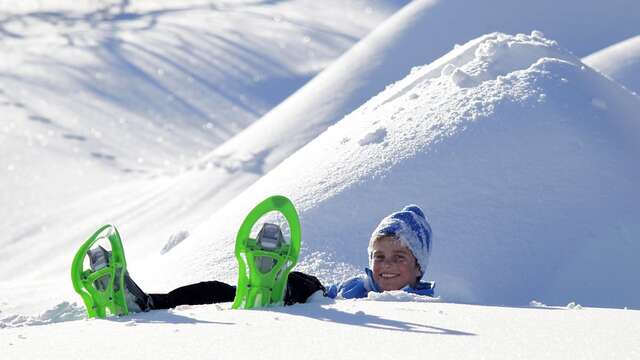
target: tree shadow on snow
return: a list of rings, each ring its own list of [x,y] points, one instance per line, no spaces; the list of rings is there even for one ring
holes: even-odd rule
[[[334,308],[328,308],[315,304],[301,304],[284,308],[270,308],[269,311],[276,311],[292,315],[303,316],[323,321],[327,321],[382,330],[409,332],[424,334],[439,335],[454,335],[475,336],[477,334],[434,326],[424,324],[408,322],[383,318],[375,315],[369,314],[359,311],[352,313],[341,311]]]

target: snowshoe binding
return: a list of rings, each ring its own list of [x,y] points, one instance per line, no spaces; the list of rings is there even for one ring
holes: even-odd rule
[[[301,242],[301,233],[299,219],[294,206],[290,200],[283,196],[272,196],[260,203],[247,215],[238,232],[236,239],[235,255],[239,265],[239,273],[235,299],[232,308],[237,309],[242,308],[246,309],[271,305],[281,305],[285,294],[287,279],[290,272],[297,263]],[[271,223],[264,223],[255,240],[250,237],[251,230],[256,222],[263,216],[272,211],[277,211],[283,214],[289,224],[291,235],[290,243],[286,242],[279,226]]]

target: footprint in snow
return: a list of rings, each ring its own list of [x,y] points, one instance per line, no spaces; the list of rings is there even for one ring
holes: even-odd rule
[[[84,136],[75,134],[67,133],[68,134],[63,134],[63,138],[70,140],[80,141],[84,141],[88,140]]]
[[[362,139],[359,140],[359,144],[362,146],[379,143],[382,143],[385,139],[387,135],[387,131],[386,128],[378,128],[378,129],[365,135]]]
[[[110,154],[107,154],[99,152],[91,152],[91,156],[97,159],[105,160],[110,161],[115,161],[116,159],[116,157]]]
[[[30,115],[29,118],[30,120],[42,123],[44,124],[51,125],[53,122],[49,119],[45,117],[36,115]]]

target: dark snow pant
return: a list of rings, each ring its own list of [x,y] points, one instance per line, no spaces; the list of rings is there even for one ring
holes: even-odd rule
[[[180,305],[194,305],[209,304],[227,302],[231,302],[235,299],[236,287],[219,281],[207,281],[180,287],[166,294],[149,294],[153,301],[152,309],[166,309],[173,308]],[[284,300],[285,305],[292,305],[296,303],[305,303],[309,296],[319,290],[326,294],[326,289],[316,277],[299,272],[294,271],[289,274]]]

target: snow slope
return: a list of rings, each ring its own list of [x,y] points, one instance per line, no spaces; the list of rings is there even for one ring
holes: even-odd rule
[[[268,171],[319,134],[390,84],[405,76],[413,67],[429,63],[448,52],[455,45],[493,31],[509,33],[528,33],[538,29],[578,56],[583,56],[636,34],[640,11],[640,2],[628,0],[604,1],[561,1],[549,0],[520,2],[505,0],[473,1],[457,0],[418,0],[410,3],[391,17],[319,75],[260,119],[213,151],[202,162],[214,165],[234,164],[253,154],[259,154],[261,170]]]
[[[55,254],[42,257],[57,247],[71,248],[103,222],[116,222],[126,235],[129,253],[137,259],[157,254],[177,234],[191,233],[194,227],[276,165],[340,118],[388,84],[404,76],[412,65],[424,63],[448,49],[457,38],[443,38],[437,47],[415,46],[415,42],[428,46],[421,39],[430,26],[442,25],[445,18],[438,17],[435,23],[432,12],[436,3],[418,2],[412,3],[310,84],[267,115],[257,125],[242,132],[197,163],[189,172],[176,176],[163,165],[145,170],[150,158],[137,155],[137,150],[153,154],[183,154],[182,147],[194,146],[193,135],[182,126],[175,128],[182,136],[168,135],[158,129],[143,131],[139,126],[128,130],[137,135],[127,143],[109,144],[120,136],[103,135],[113,126],[95,126],[96,135],[87,136],[68,129],[57,129],[37,114],[15,115],[34,120],[22,122],[35,128],[31,129],[5,127],[6,139],[10,143],[7,170],[0,173],[7,190],[0,193],[3,202],[15,204],[5,208],[0,220],[7,229],[0,255],[20,252],[25,254],[0,264],[0,276],[11,280],[18,270],[35,261],[44,262],[45,271],[21,270],[31,278],[64,274],[69,256]],[[248,10],[287,13],[290,17],[309,16],[295,9],[310,5],[306,2],[279,2],[275,8],[269,3],[218,4],[221,14],[205,12],[197,1],[191,10],[180,11],[176,16],[200,18],[210,16],[244,16]],[[393,4],[380,3],[362,18],[356,15],[372,3],[350,2],[349,9],[325,7],[322,11],[335,11],[338,16],[351,16],[363,21]],[[125,18],[117,14],[150,14],[167,16],[167,26],[174,26],[171,12],[156,12],[136,6],[128,9],[108,8],[115,25]],[[598,2],[577,9],[593,24],[601,20],[593,14],[624,13],[618,4],[605,9]],[[475,25],[480,19],[470,15],[466,25],[446,34],[459,36],[484,29]],[[511,7],[496,1],[492,16],[510,18]],[[614,38],[626,28],[624,14],[605,35]],[[561,16],[552,15],[545,26],[555,31],[569,31],[560,23]],[[592,46],[585,38],[566,36],[577,49]],[[540,17],[536,12],[526,12],[531,18],[519,25],[538,24]],[[555,9],[563,15],[573,7],[568,3]],[[156,178],[129,176],[146,170]],[[295,32],[288,32],[283,41],[295,42]],[[290,59],[278,48],[275,56],[282,61]],[[117,63],[112,69],[114,73],[128,72]],[[454,6],[445,13],[451,18],[457,18]],[[178,82],[176,86],[192,90],[187,78],[186,83]],[[140,142],[139,134],[148,134],[150,142]],[[171,170],[173,161],[158,156],[157,163],[167,161]],[[204,50],[216,53],[223,51],[212,45]],[[155,62],[148,70],[156,80]],[[50,243],[50,234],[56,234],[59,240]],[[437,3],[439,9],[456,3]],[[104,108],[116,111],[118,107],[103,104]],[[209,32],[208,23],[197,29]],[[220,54],[223,60],[236,53]],[[212,122],[211,131],[219,131],[218,126]],[[88,120],[103,118],[92,113]],[[245,88],[237,90],[243,94],[252,92]],[[243,58],[250,65],[255,57]],[[116,135],[121,135],[122,129],[115,126]],[[56,204],[53,213],[46,204]],[[216,76],[204,71],[202,77]],[[134,41],[144,41],[145,37],[135,37]],[[224,78],[221,83],[238,81]],[[173,126],[173,119],[162,123]],[[162,32],[163,26],[157,25],[155,29]],[[192,19],[193,27],[201,23]],[[108,185],[109,189],[93,192]],[[58,98],[47,103],[58,104]],[[335,24],[344,24],[336,17]],[[94,8],[91,13],[102,14]],[[57,30],[64,34],[68,28]],[[114,87],[122,82],[114,80]],[[234,57],[229,63],[238,63]],[[69,107],[74,114],[78,109]],[[126,29],[117,33],[130,33]],[[65,171],[58,171],[61,164]]]
[[[632,335],[640,331],[640,312],[631,310],[596,309],[483,307],[457,304],[405,302],[359,301],[321,302],[282,308],[238,311],[229,310],[229,304],[206,306],[186,306],[173,310],[138,314],[120,319],[79,321],[35,327],[0,330],[0,351],[8,359],[100,359],[113,358],[142,359],[157,358],[160,354],[163,359],[206,358],[231,359],[259,357],[263,359],[297,358],[314,359],[351,359],[372,356],[383,359],[412,359],[426,357],[441,359],[602,359],[606,358],[633,359],[640,356],[638,339]]]
[[[137,2],[108,0],[71,3],[63,1],[0,3],[0,111],[4,120],[0,127],[0,203],[13,205],[0,208],[0,224],[7,228],[48,214],[59,204],[116,183],[164,173],[174,174],[260,117],[320,71],[401,5],[403,1],[326,1],[322,5],[312,1],[277,2],[267,1],[157,1]]]
[[[640,35],[633,37],[612,45],[583,58],[583,62],[599,71],[628,88],[628,89],[637,93],[640,92]]]
[[[0,63],[0,112],[7,121],[0,126],[0,195],[0,222],[5,230],[0,238],[0,277],[12,291],[2,293],[1,297],[32,292],[34,281],[41,288],[48,277],[56,279],[51,291],[61,292],[61,283],[66,284],[70,253],[102,223],[113,221],[125,230],[129,254],[135,258],[156,254],[170,241],[188,230],[260,176],[250,169],[239,174],[227,168],[199,168],[182,175],[187,164],[257,118],[324,67],[405,1],[329,1],[322,4],[304,0],[283,2],[227,1],[157,1],[151,2],[105,1],[70,4],[66,2],[27,2],[2,8],[2,53],[7,54]]]
[[[145,82],[167,85],[171,91],[200,89],[179,80],[164,82],[173,71],[157,71],[155,59],[123,46],[143,64],[141,73],[116,60],[106,79],[94,71],[91,54],[66,49],[60,54],[52,44],[90,40],[74,47],[112,51],[90,42],[112,37],[111,24],[126,44],[178,46],[182,40],[194,46],[172,53],[179,66],[191,55],[220,48],[193,39],[210,34],[216,24],[234,25],[233,38],[244,31],[261,36],[263,32],[235,28],[238,20],[276,30],[267,37],[280,39],[301,51],[280,50],[256,39],[220,58],[240,60],[239,85],[223,76],[219,87],[230,90],[227,104],[242,117],[247,93],[266,104],[321,68],[339,47],[354,41],[348,10],[319,5],[303,13],[297,6],[315,3],[300,1],[167,1],[48,3],[47,11],[38,11],[43,2],[12,4],[11,16],[0,20],[1,45],[7,56],[0,68],[0,90],[9,82],[14,89],[0,93],[0,111],[10,119],[0,127],[0,161],[2,196],[0,251],[0,353],[7,358],[170,358],[305,357],[462,358],[638,359],[638,310],[584,308],[579,305],[637,308],[638,201],[638,96],[585,66],[567,49],[580,56],[633,35],[627,26],[638,22],[633,2],[485,2],[481,5],[456,1],[412,2],[400,15],[336,63],[357,65],[332,67],[313,82],[279,107],[264,118],[270,130],[278,122],[288,123],[276,132],[248,130],[224,145],[226,153],[215,152],[178,176],[173,169],[228,134],[213,122],[210,127],[181,104],[159,101],[164,91]],[[239,222],[257,201],[276,192],[292,197],[302,214],[304,246],[300,268],[331,282],[359,273],[365,264],[368,235],[381,217],[412,201],[425,207],[435,231],[435,251],[428,275],[445,301],[472,302],[486,306],[434,302],[402,293],[373,294],[369,299],[350,301],[315,298],[310,304],[253,311],[229,311],[229,304],[183,308],[88,322],[68,281],[68,265],[79,243],[103,222],[116,222],[124,236],[131,274],[146,291],[161,291],[193,281],[217,279],[235,282],[235,262],[230,251]],[[462,33],[459,43],[493,30],[485,21],[533,27],[514,31],[544,30],[547,38],[560,39],[560,46],[537,32],[527,35],[487,34],[444,54],[454,44],[416,31],[426,24],[443,37]],[[379,8],[401,2],[342,2],[360,22],[372,24]],[[278,59],[264,82],[273,94],[256,90],[241,79],[264,69],[265,51]],[[79,79],[64,78],[53,66],[36,69],[38,61],[78,64]],[[422,57],[386,73],[426,43],[443,45],[440,53]],[[32,55],[17,71],[34,72],[22,78],[5,73],[2,66]],[[300,150],[293,153],[387,85],[402,78]],[[149,116],[137,98],[160,103],[161,113]],[[328,51],[319,59],[304,51],[317,45],[316,35]],[[345,32],[312,26],[328,16]],[[109,114],[125,113],[132,122],[112,122]],[[91,92],[107,85],[111,98]],[[288,57],[305,70],[288,68]],[[573,301],[565,307],[548,307],[535,300],[557,305]],[[73,90],[86,95],[78,106]],[[296,27],[290,37],[277,29]],[[124,128],[137,136],[119,138]],[[26,195],[40,183],[42,192]],[[19,29],[36,36],[20,38]],[[466,25],[480,32],[465,34]],[[409,66],[425,64],[409,73]]]
[[[154,270],[140,275],[154,287],[173,286],[204,279],[233,280],[236,266],[232,253],[235,230],[248,210],[265,196],[281,193],[292,198],[302,215],[304,246],[300,269],[317,275],[328,283],[359,273],[367,263],[366,246],[370,233],[381,217],[411,202],[425,207],[435,233],[434,255],[428,277],[438,281],[438,293],[448,300],[486,304],[524,305],[533,299],[560,305],[575,299],[589,306],[638,307],[636,259],[640,249],[638,244],[640,207],[637,184],[640,180],[637,159],[640,149],[639,97],[587,67],[561,46],[535,32],[530,35],[491,34],[471,41],[432,63],[419,68],[360,107],[266,175],[195,230],[185,242],[167,254]]]

